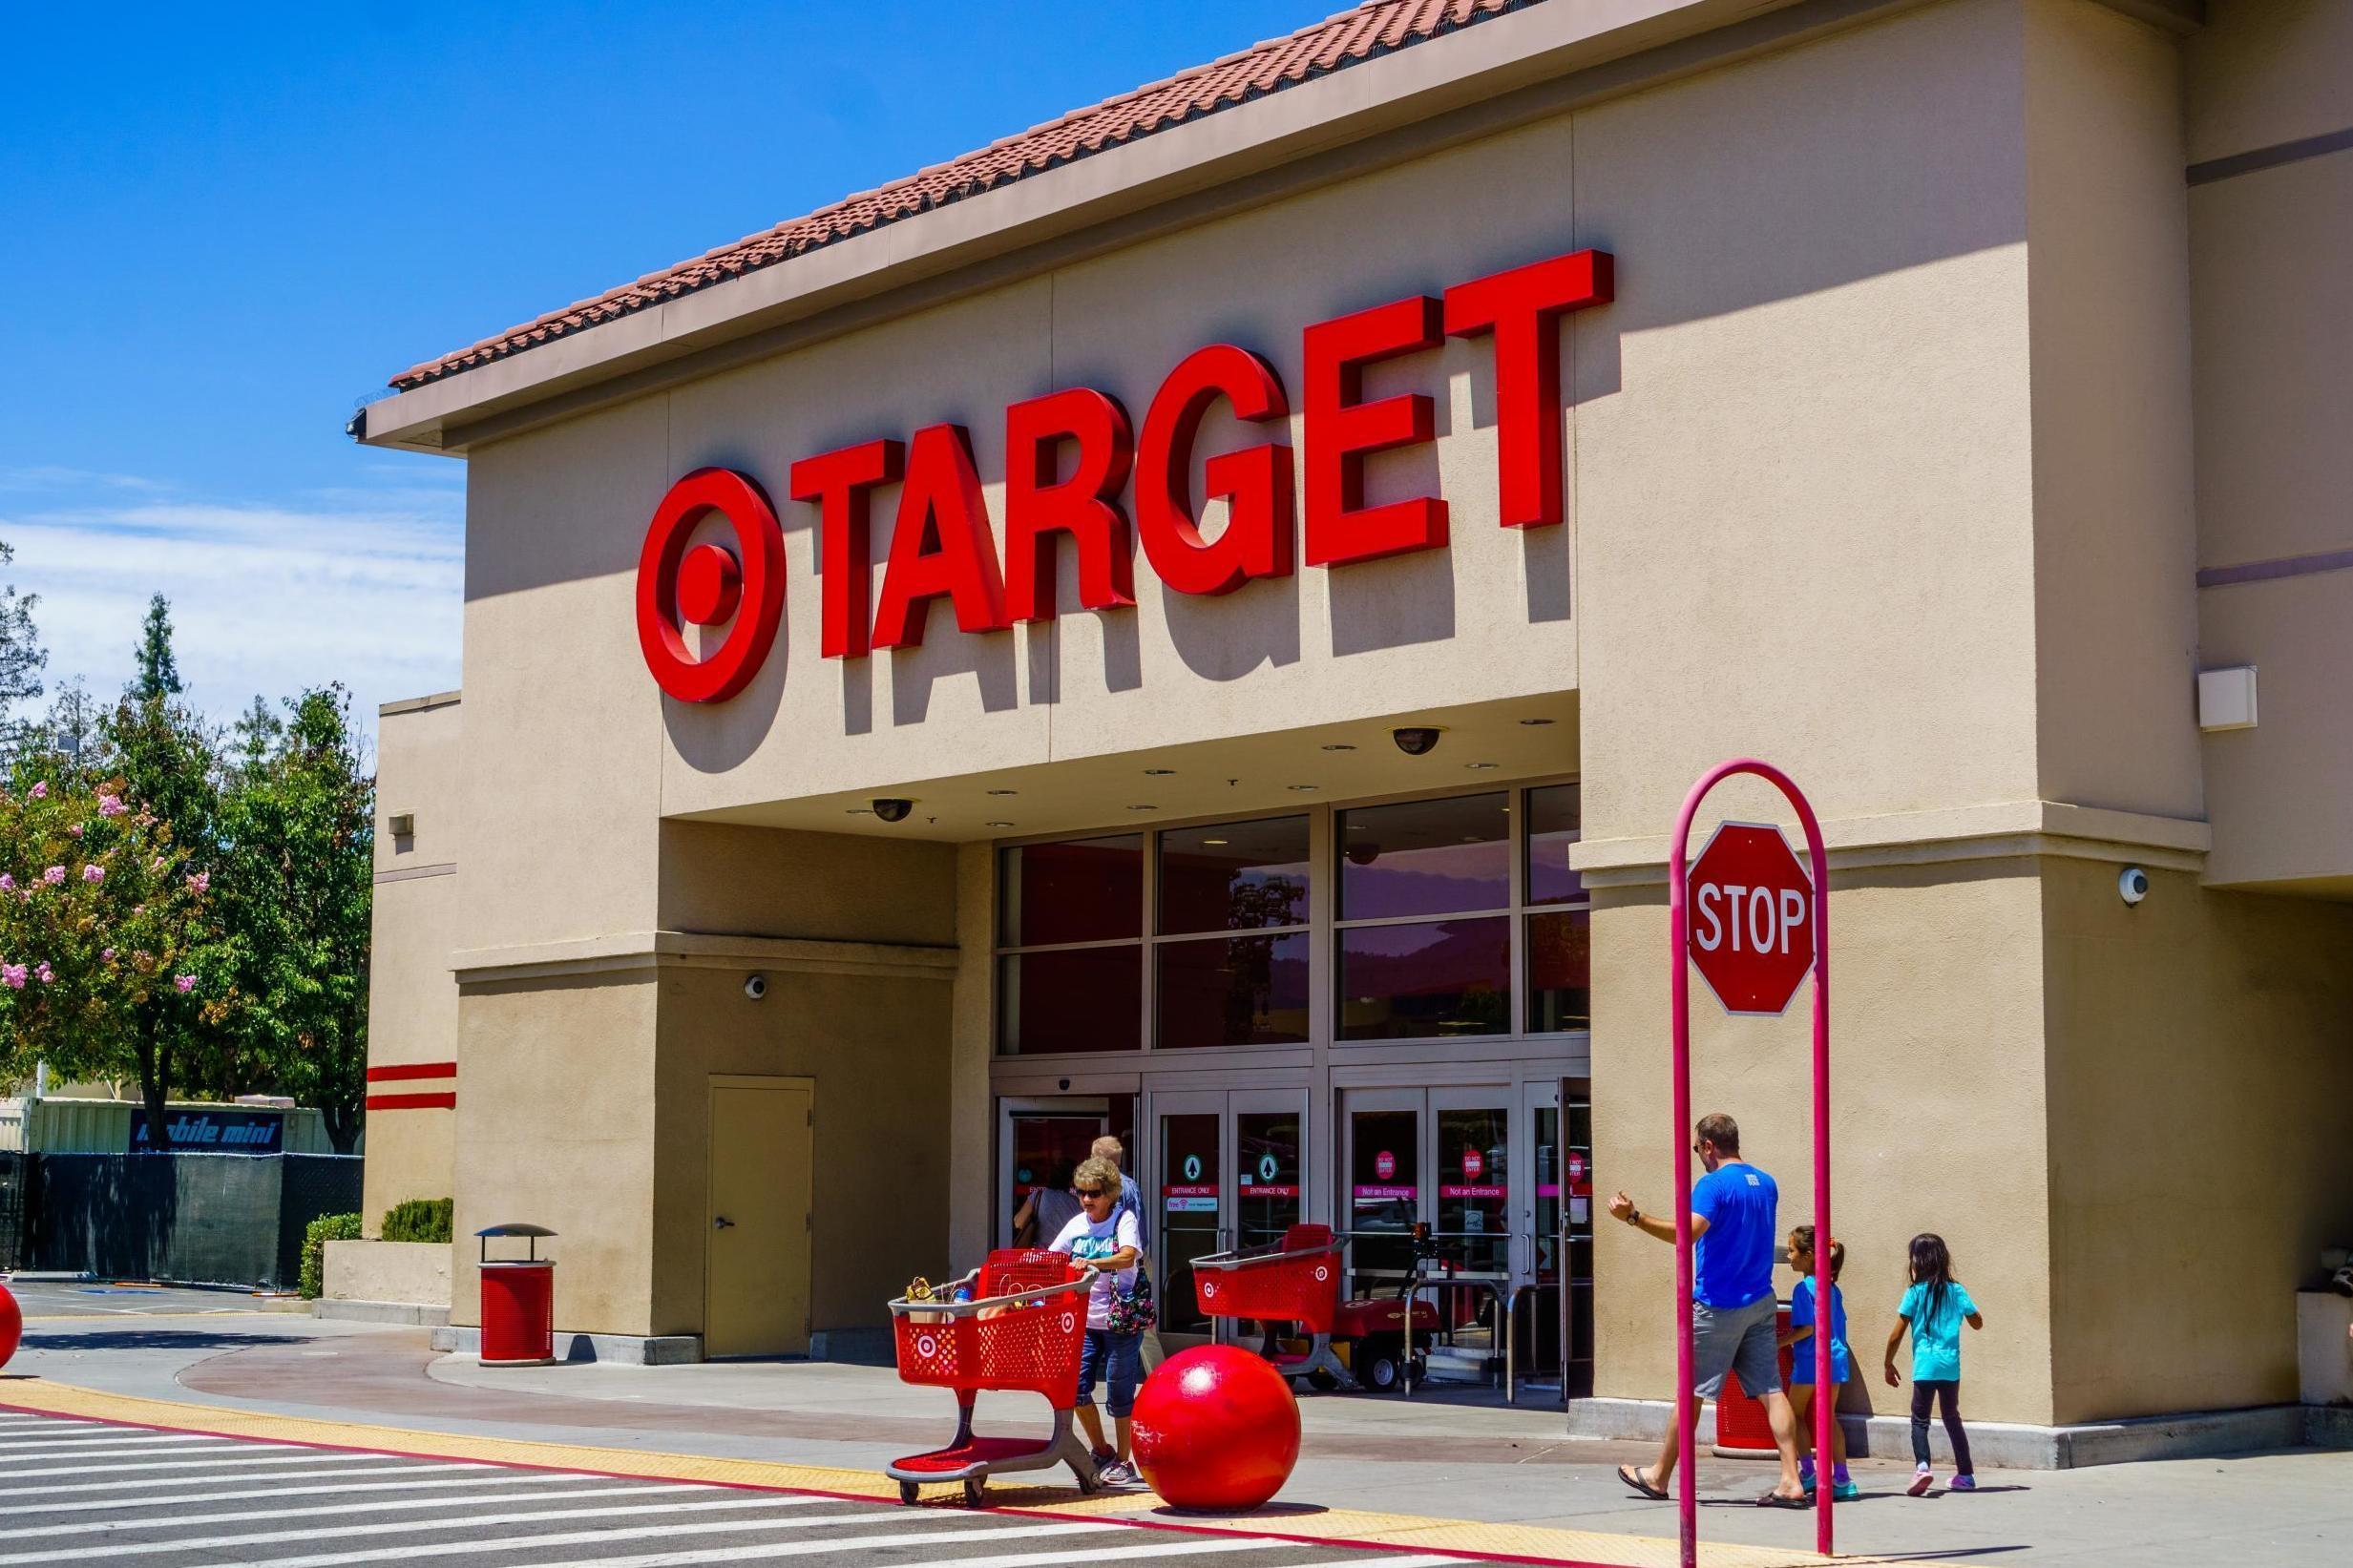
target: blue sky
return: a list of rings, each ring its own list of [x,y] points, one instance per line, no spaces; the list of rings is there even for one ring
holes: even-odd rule
[[[331,678],[352,686],[362,706],[458,684],[463,465],[353,448],[339,429],[357,404],[411,363],[987,141],[1342,10],[1342,0],[1213,0],[1112,5],[1068,1],[641,4],[492,4],[433,10],[364,7],[38,7],[12,14],[0,72],[0,533],[17,555],[0,578],[37,595],[51,686],[77,674],[105,696],[121,686],[147,596],[170,596],[191,698],[217,717]]]

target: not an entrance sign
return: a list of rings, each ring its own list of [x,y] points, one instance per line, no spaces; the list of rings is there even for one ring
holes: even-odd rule
[[[1815,890],[1807,872],[1777,828],[1763,825],[1725,821],[1717,828],[1691,868],[1690,957],[1726,1011],[1733,1014],[1776,1015],[1784,1013],[1815,961]]]

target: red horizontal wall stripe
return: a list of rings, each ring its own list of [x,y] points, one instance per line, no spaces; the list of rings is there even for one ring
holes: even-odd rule
[[[368,1068],[366,1080],[371,1082],[453,1077],[456,1072],[456,1062],[445,1062],[391,1065]]]
[[[456,1101],[455,1092],[394,1094],[368,1096],[365,1106],[368,1111],[431,1108],[453,1109]]]

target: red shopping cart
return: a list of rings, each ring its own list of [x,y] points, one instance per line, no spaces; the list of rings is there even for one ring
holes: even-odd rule
[[[1057,1252],[1001,1248],[989,1254],[986,1264],[945,1288],[946,1298],[969,1290],[969,1300],[893,1301],[897,1368],[907,1384],[951,1388],[956,1392],[960,1414],[954,1440],[945,1447],[894,1460],[884,1473],[899,1483],[901,1502],[913,1504],[922,1484],[962,1483],[966,1502],[977,1505],[989,1475],[1047,1469],[1067,1462],[1085,1492],[1097,1490],[1096,1461],[1072,1426],[1091,1274]],[[976,1395],[981,1391],[1031,1391],[1047,1397],[1055,1412],[1052,1434],[1044,1439],[978,1435],[973,1430]]]
[[[1322,1373],[1342,1388],[1355,1389],[1355,1380],[1330,1346],[1339,1301],[1346,1239],[1335,1239],[1330,1227],[1318,1224],[1291,1225],[1280,1244],[1197,1258],[1192,1265],[1198,1308],[1209,1317],[1261,1322],[1266,1340],[1261,1352],[1288,1380]],[[1280,1328],[1294,1323],[1310,1339],[1305,1352],[1291,1352],[1279,1348]]]

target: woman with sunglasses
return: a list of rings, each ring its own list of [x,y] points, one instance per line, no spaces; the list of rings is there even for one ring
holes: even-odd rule
[[[1135,1211],[1121,1204],[1122,1187],[1119,1169],[1107,1160],[1091,1157],[1077,1167],[1073,1186],[1083,1212],[1070,1220],[1049,1247],[1094,1270],[1079,1380],[1077,1416],[1098,1461],[1100,1478],[1108,1485],[1133,1485],[1137,1478],[1130,1463],[1130,1415],[1141,1374],[1142,1331],[1115,1332],[1111,1326],[1118,1298],[1134,1290],[1141,1255],[1141,1235]],[[1116,1450],[1107,1445],[1092,1395],[1098,1380],[1108,1385],[1107,1405],[1115,1427]]]

